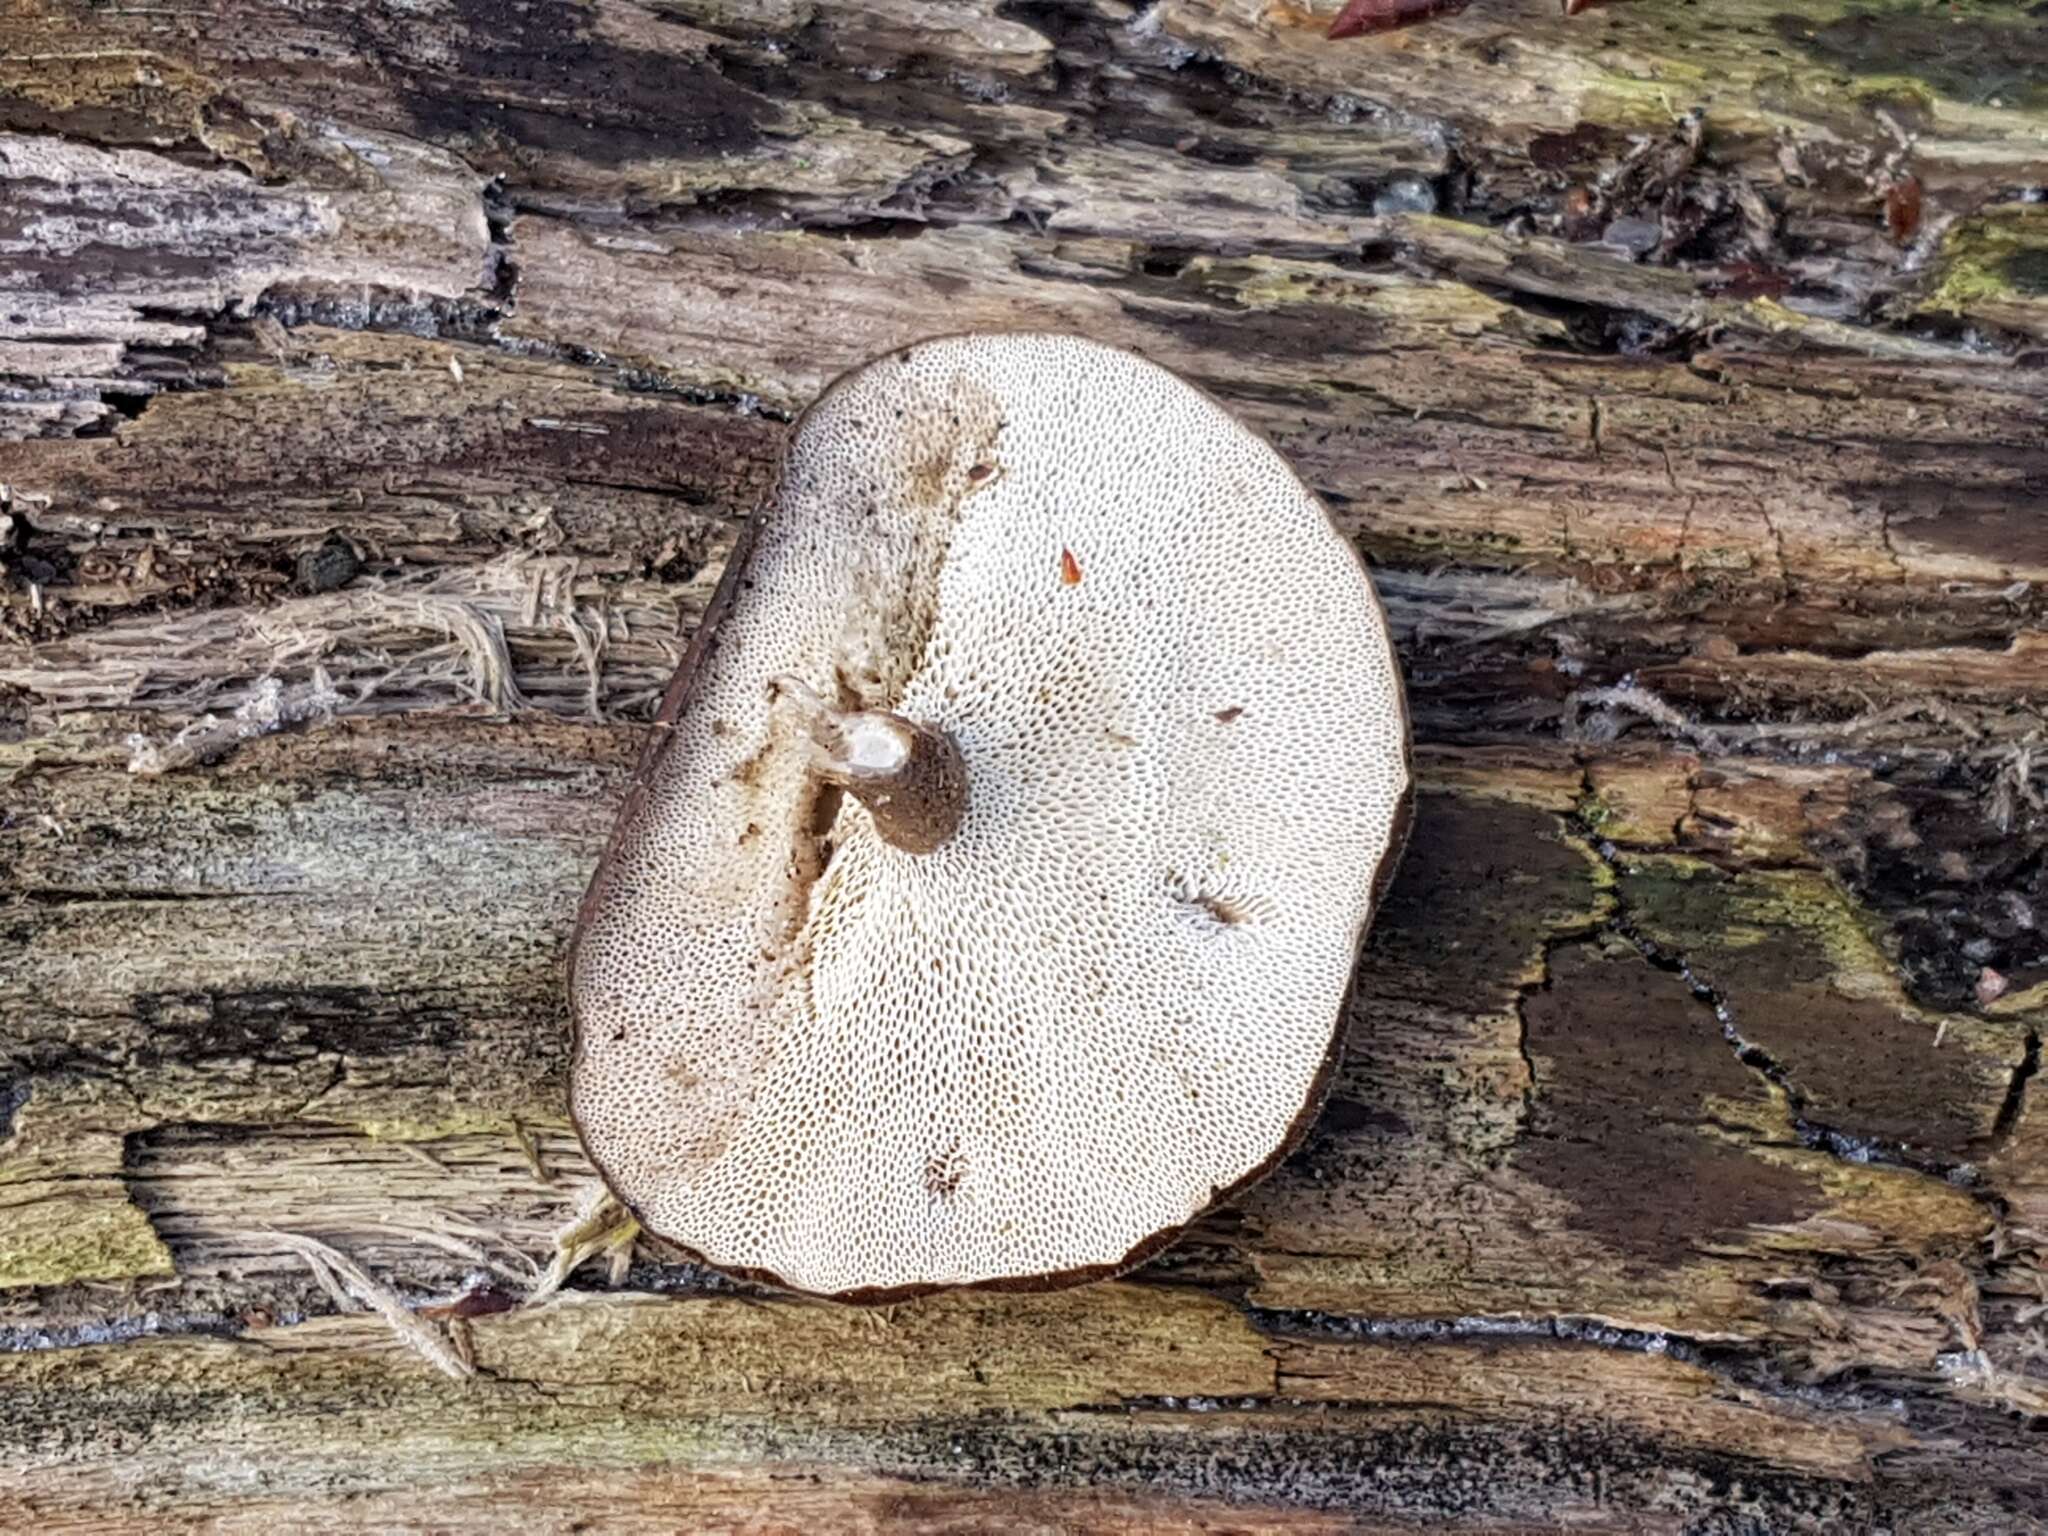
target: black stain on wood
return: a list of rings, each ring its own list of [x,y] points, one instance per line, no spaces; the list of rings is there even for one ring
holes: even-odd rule
[[[1401,1116],[1389,1110],[1374,1108],[1347,1098],[1336,1097],[1326,1101],[1317,1123],[1317,1134],[1335,1139],[1368,1133],[1374,1136],[1397,1139],[1413,1135],[1413,1127]]]
[[[2048,295],[2048,250],[2036,249],[2024,249],[2015,252],[2004,260],[2003,267],[2006,278],[2016,292],[2031,296]]]
[[[1633,954],[1604,955],[1588,946],[1571,946],[1553,956],[1550,984],[1523,1003],[1528,1053],[1537,1066],[1532,1131],[1514,1150],[1515,1165],[1571,1203],[1574,1225],[1622,1254],[1656,1266],[1678,1265],[1697,1255],[1699,1243],[1751,1227],[1795,1222],[1824,1204],[1819,1185],[1801,1173],[1773,1164],[1701,1127],[1715,1119],[1714,1102],[1754,1101],[1765,1093],[1761,1080],[1737,1061],[1713,1020],[1680,980]]]
[[[4,1143],[13,1133],[15,1118],[31,1097],[32,1083],[28,1076],[0,1080],[0,1143]]]
[[[1817,59],[1861,75],[1916,79],[1945,95],[1973,103],[1993,94],[2012,107],[2039,107],[2048,98],[2048,25],[2023,17],[2015,6],[2010,23],[1983,7],[1972,14],[1933,6],[1858,10],[1815,27],[1812,16],[1788,12],[1773,19],[1779,38]]]
[[[1392,968],[1409,969],[1430,997],[1508,996],[1560,917],[1592,910],[1594,873],[1586,858],[1563,840],[1557,818],[1538,809],[1502,802],[1423,793],[1416,798],[1416,820],[1408,851],[1375,924],[1366,959],[1375,991],[1397,984]]]
[[[2004,1080],[1986,1072],[1980,1056],[1956,1043],[1939,1050],[1931,1025],[1879,997],[1851,996],[1836,984],[1841,963],[1816,932],[1793,922],[1785,891],[1706,870],[1676,879],[1651,870],[1626,876],[1629,907],[1664,932],[1685,935],[1692,974],[1723,1001],[1741,1038],[1762,1052],[1798,1094],[1803,1118],[1843,1134],[1895,1144],[1909,1152],[1956,1158],[1989,1129]]]
[[[284,991],[269,990],[138,994],[130,1002],[141,1032],[131,1060],[138,1069],[226,1060],[251,1060],[264,1065],[293,1066],[323,1055],[404,1057],[423,1049],[458,1049],[471,1028],[457,1008],[439,1004],[412,1003],[373,988],[308,987]]]
[[[361,49],[391,72],[415,132],[432,141],[466,143],[480,166],[500,173],[517,169],[533,155],[563,155],[605,168],[652,160],[740,155],[756,147],[780,114],[773,103],[731,82],[708,60],[633,47],[594,34],[588,10],[555,0],[506,7],[488,0],[458,0],[442,34],[451,44],[448,64],[423,62],[409,34],[373,36],[368,22],[359,23]]]

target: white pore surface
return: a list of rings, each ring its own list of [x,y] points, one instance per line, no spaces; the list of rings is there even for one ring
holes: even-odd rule
[[[1187,1222],[1285,1148],[1324,1065],[1407,774],[1398,678],[1381,617],[1358,558],[1280,458],[1203,394],[1139,358],[1071,337],[1008,334],[926,341],[846,376],[803,419],[749,570],[687,700],[644,805],[600,879],[572,981],[580,1037],[573,1100],[590,1152],[649,1228],[725,1265],[823,1293],[1046,1276],[1120,1263],[1139,1243]],[[857,801],[817,803],[799,710],[771,702],[770,678],[787,672],[842,708],[889,707],[951,733],[969,772],[969,809],[951,841],[922,856],[884,845]]]

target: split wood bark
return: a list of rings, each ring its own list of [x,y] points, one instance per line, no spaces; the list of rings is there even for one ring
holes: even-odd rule
[[[2012,0],[1725,0],[1712,7],[1493,0],[1397,33],[1329,40],[1336,3],[923,0],[375,0],[359,5],[200,0],[172,9],[20,0],[0,10],[0,1354],[0,1525],[25,1528],[848,1529],[1375,1529],[1414,1523],[1684,1530],[2037,1529],[2048,1516],[2048,1130],[2034,1077],[2048,995],[2041,698],[2048,685],[2048,30]],[[1267,1184],[1126,1281],[1048,1298],[950,1296],[870,1315],[763,1295],[678,1263],[607,1222],[563,1112],[562,945],[650,714],[795,411],[840,368],[921,333],[1035,324],[1130,345],[1200,381],[1275,439],[1371,559],[1404,646],[1426,788],[1411,856],[1372,941],[1341,1082],[1310,1143]]]

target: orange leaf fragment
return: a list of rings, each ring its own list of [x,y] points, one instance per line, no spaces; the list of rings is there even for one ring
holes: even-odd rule
[[[1891,183],[1886,192],[1886,221],[1888,230],[1895,243],[1904,244],[1910,240],[1921,224],[1923,201],[1922,188],[1918,178],[1908,173]]]
[[[1328,27],[1326,37],[1334,40],[1406,26],[1464,9],[1470,0],[1348,0]]]

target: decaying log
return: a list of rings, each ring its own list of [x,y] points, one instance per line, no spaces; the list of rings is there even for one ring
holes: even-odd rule
[[[1336,0],[923,4],[923,0],[103,5],[25,0],[0,9],[0,1517],[7,1529],[1381,1529],[1441,1525],[1680,1531],[2048,1529],[2048,1128],[2035,1079],[2047,993],[2048,33],[2028,3],[1788,0],[1577,7],[1495,0],[1398,32],[1329,39]],[[985,326],[1057,326],[1139,349],[1218,393],[1292,457],[1372,563],[1404,649],[1424,793],[1412,852],[1371,942],[1341,1080],[1310,1142],[1268,1182],[1124,1281],[1048,1298],[949,1296],[868,1314],[773,1296],[701,1271],[594,1218],[563,1290],[556,1243],[596,1190],[564,1114],[563,944],[651,713],[797,409],[842,367],[920,334]]]

